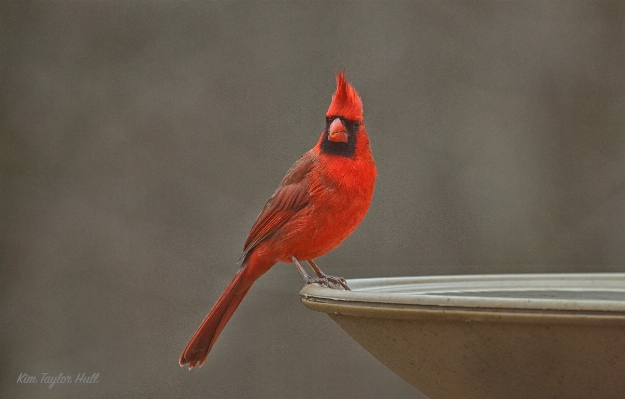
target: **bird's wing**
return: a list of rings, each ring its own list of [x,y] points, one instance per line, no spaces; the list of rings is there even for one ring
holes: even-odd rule
[[[244,256],[257,245],[272,234],[289,220],[300,210],[310,202],[309,184],[306,177],[313,166],[315,160],[315,156],[312,152],[308,152],[291,167],[285,176],[277,189],[267,203],[262,211],[257,218],[252,228],[244,245]]]

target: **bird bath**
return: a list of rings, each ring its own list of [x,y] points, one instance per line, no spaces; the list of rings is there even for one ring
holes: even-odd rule
[[[328,289],[314,284],[306,286],[300,293],[301,299],[309,309],[328,313],[333,320],[370,353],[394,372],[432,399],[511,398],[625,398],[625,273],[613,274],[548,274],[444,276],[354,279],[346,281],[352,291]]]

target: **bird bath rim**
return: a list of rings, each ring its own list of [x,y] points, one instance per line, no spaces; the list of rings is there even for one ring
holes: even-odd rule
[[[594,315],[625,316],[625,273],[559,273],[533,274],[493,274],[377,278],[349,279],[347,282],[352,291],[347,291],[325,288],[315,284],[306,285],[300,293],[301,299],[310,309],[325,312],[332,311],[332,306],[338,306],[342,309],[357,307],[404,310],[426,310],[449,311],[456,310],[519,313],[569,313]]]

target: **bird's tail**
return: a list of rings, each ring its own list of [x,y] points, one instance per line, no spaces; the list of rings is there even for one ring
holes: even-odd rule
[[[253,284],[255,278],[250,275],[247,262],[244,262],[239,270],[215,304],[198,329],[186,347],[181,356],[179,362],[181,366],[188,365],[190,370],[199,364],[201,366],[205,361],[210,351],[217,339],[219,335]]]

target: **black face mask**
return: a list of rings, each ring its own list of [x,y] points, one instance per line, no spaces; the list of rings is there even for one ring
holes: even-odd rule
[[[360,128],[360,122],[352,120],[350,120],[340,116],[331,116],[326,118],[326,128],[324,131],[321,146],[321,150],[323,153],[348,157],[354,157],[357,138],[357,133]],[[328,137],[329,125],[337,118],[339,118],[347,129],[348,137],[348,143],[330,141]]]

